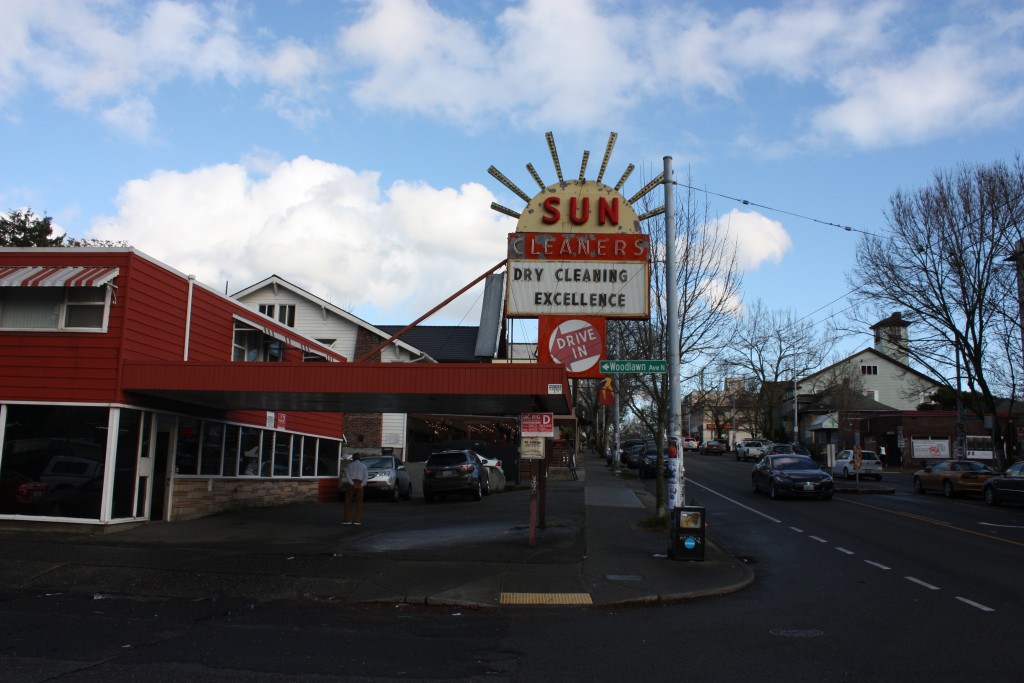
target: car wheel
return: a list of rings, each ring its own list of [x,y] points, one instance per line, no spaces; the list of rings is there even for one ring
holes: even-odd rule
[[[751,480],[752,484],[752,491],[755,495],[756,494],[760,493],[759,487],[758,485],[757,478],[753,476]]]
[[[850,474],[850,472],[848,468],[844,467],[843,472],[843,478],[848,480],[852,478]]]
[[[411,501],[413,496],[413,488],[411,482],[410,482],[406,489],[404,496],[404,500]]]
[[[985,502],[989,505],[999,505],[1000,502],[998,498],[994,487],[990,486],[986,486],[984,489],[984,496]]]
[[[780,498],[780,495],[776,488],[774,481],[770,485],[770,489],[769,494],[771,499],[776,500]]]
[[[477,501],[481,501],[483,497],[483,488],[481,482],[477,481],[476,487],[473,493],[473,500]]]
[[[945,480],[943,483],[943,493],[945,497],[950,498],[954,497],[955,493],[953,486],[950,480]]]
[[[923,485],[919,478],[915,477],[913,480],[913,489],[915,493],[922,494],[925,492]]]

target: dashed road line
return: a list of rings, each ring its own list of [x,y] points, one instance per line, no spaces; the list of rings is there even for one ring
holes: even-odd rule
[[[849,550],[842,547],[837,546],[835,549],[840,552],[849,555],[855,555],[854,551]]]
[[[891,568],[887,566],[880,563],[869,560],[865,560],[865,563],[883,570],[890,570]]]
[[[922,586],[931,590],[940,590],[940,588],[931,584],[925,582],[910,576],[903,577],[907,580]]]
[[[808,537],[811,538],[811,539],[821,543],[827,543],[827,540],[823,538],[816,536],[813,535]]]
[[[994,609],[981,604],[963,597],[957,596],[956,595],[956,599],[980,610],[987,612],[994,612]]]

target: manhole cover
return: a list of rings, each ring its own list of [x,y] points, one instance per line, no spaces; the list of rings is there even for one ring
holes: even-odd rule
[[[776,636],[794,638],[798,638],[815,637],[823,635],[823,631],[818,629],[777,628],[769,630],[771,634]]]

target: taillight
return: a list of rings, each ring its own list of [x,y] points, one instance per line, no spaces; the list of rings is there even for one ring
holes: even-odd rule
[[[458,471],[463,473],[467,473],[473,471],[474,466],[467,464],[457,466]]]

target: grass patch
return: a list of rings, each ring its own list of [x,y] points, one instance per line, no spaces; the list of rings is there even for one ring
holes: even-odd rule
[[[670,516],[666,515],[667,516],[651,516],[646,518],[640,522],[640,526],[646,530],[651,531],[668,532],[670,525]]]

